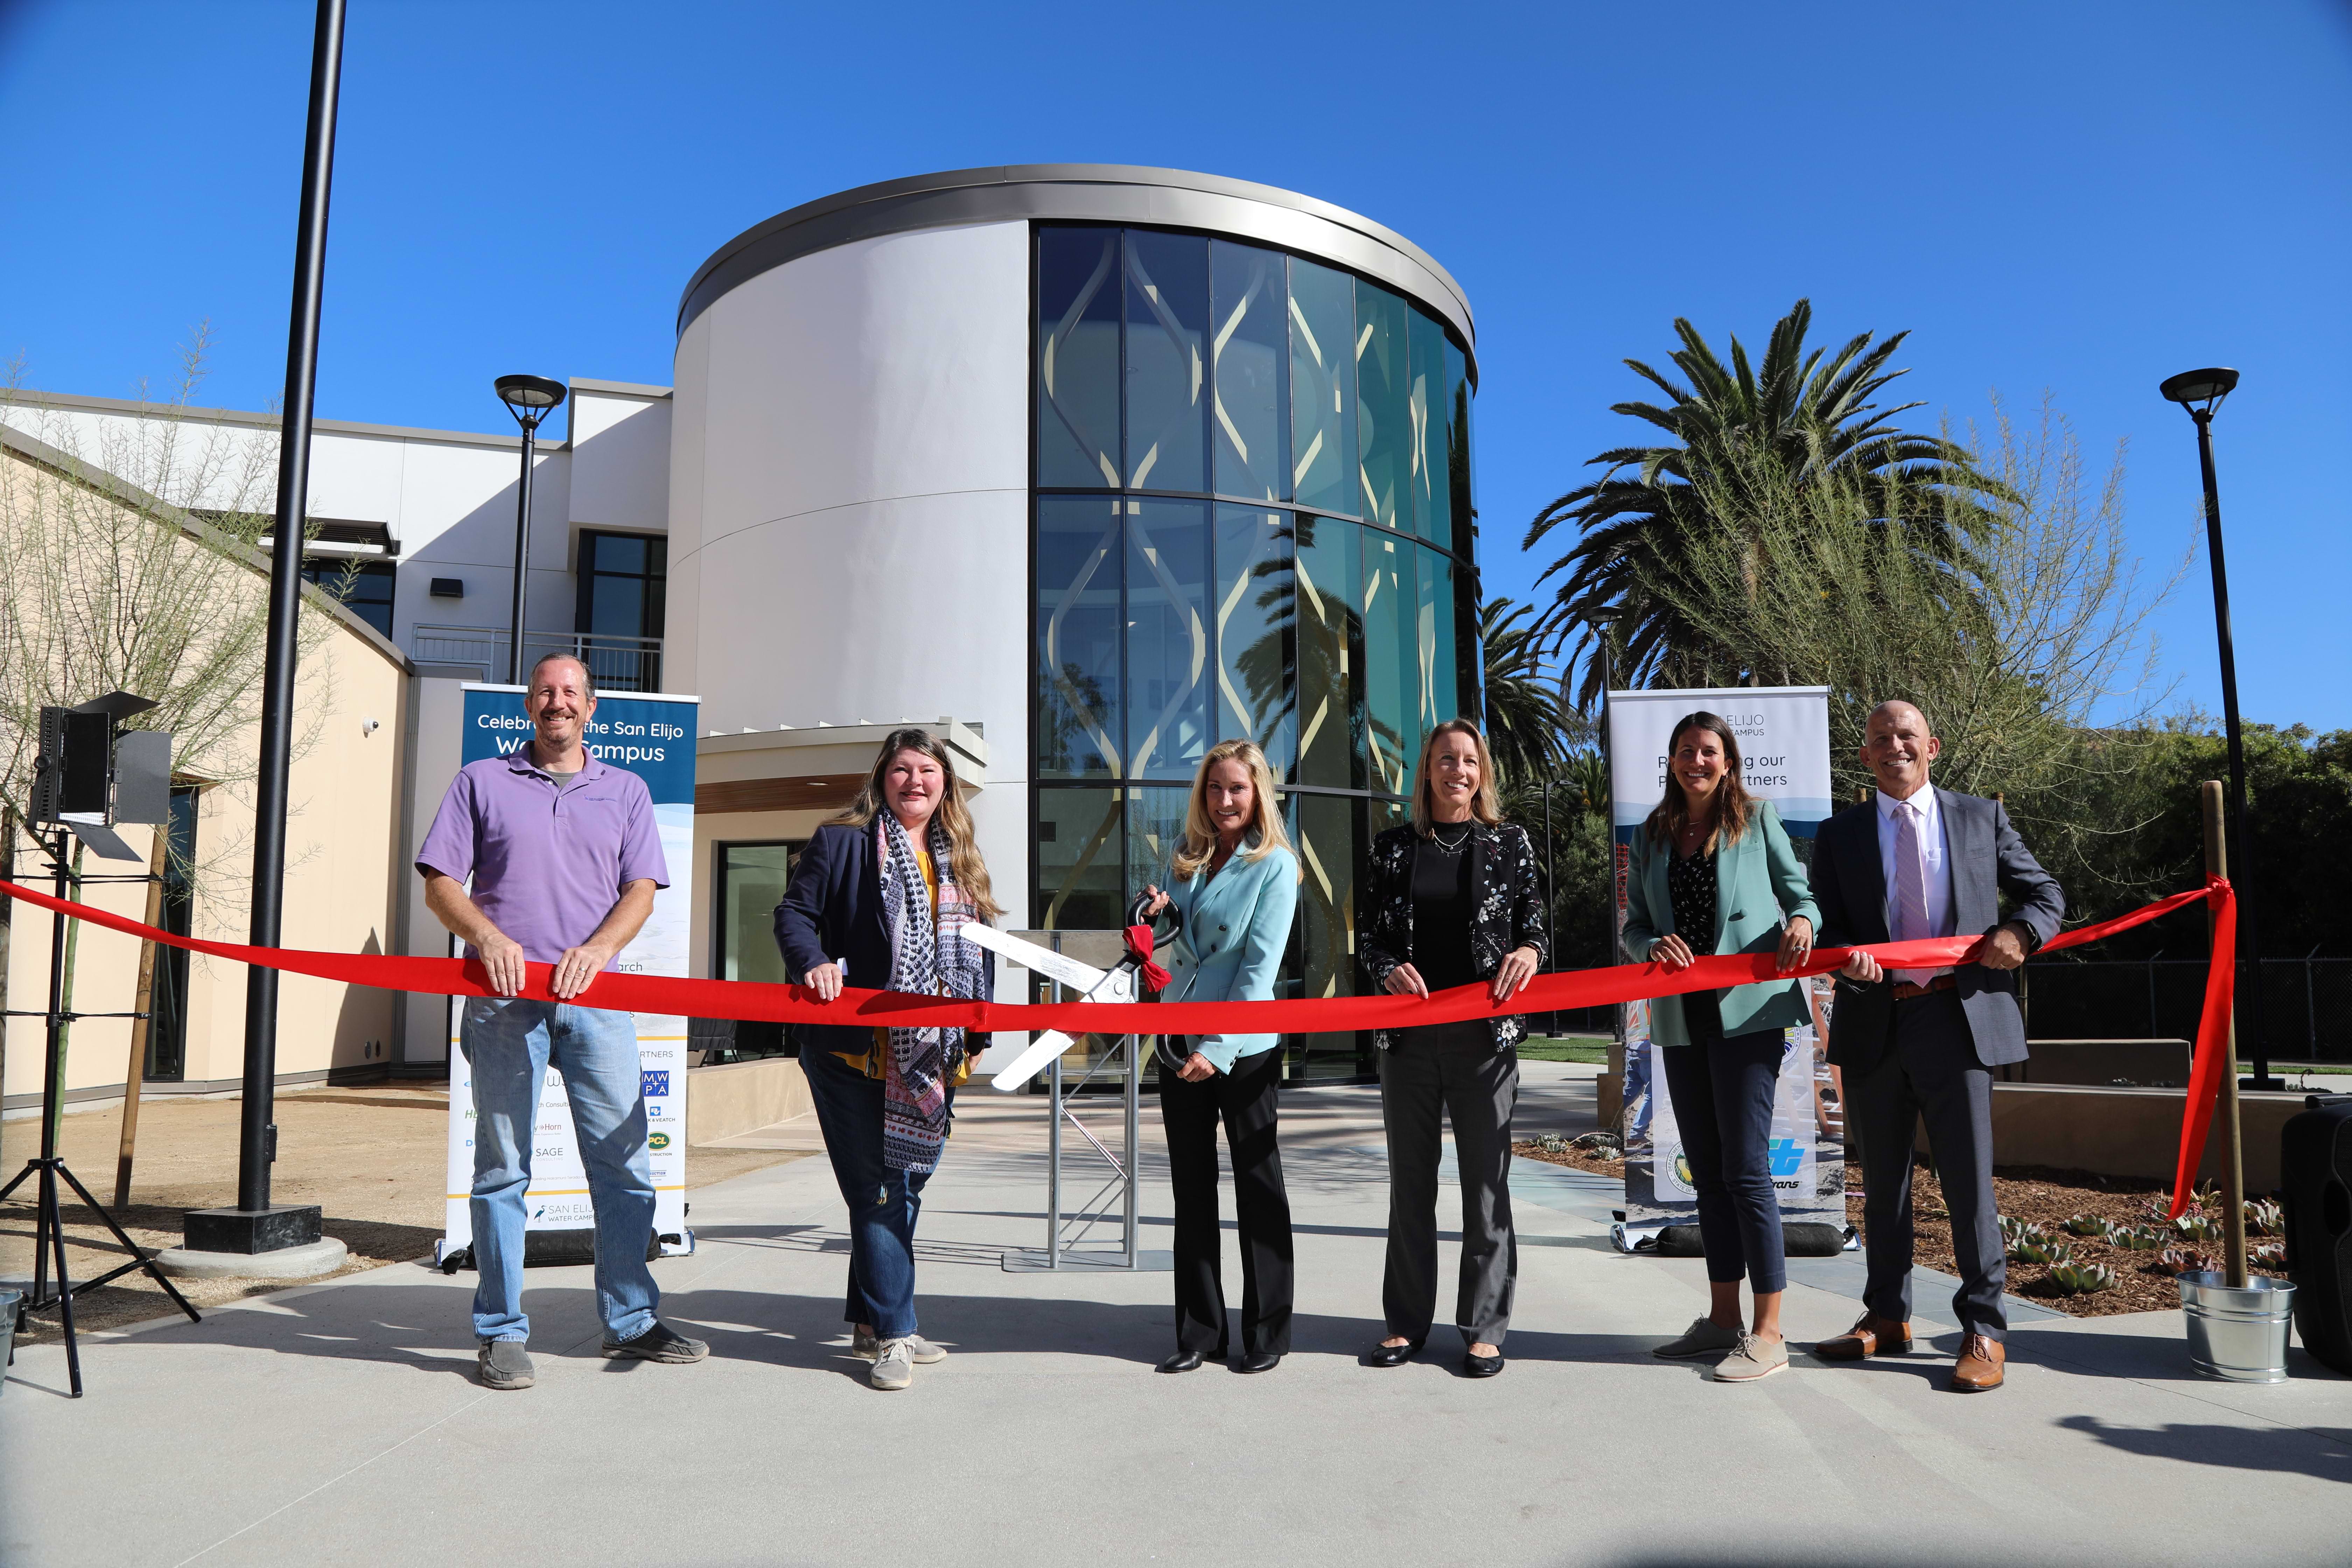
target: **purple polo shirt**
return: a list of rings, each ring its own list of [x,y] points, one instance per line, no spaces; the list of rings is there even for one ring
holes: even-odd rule
[[[588,757],[582,771],[562,790],[531,763],[527,746],[515,752],[463,766],[447,791],[415,862],[421,872],[438,871],[460,882],[473,877],[472,899],[488,919],[534,962],[558,963],[566,950],[586,942],[614,908],[625,883],[647,878],[667,888],[667,867],[647,785],[638,775]]]

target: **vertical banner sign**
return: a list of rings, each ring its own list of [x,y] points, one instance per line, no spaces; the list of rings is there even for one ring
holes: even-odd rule
[[[698,697],[601,692],[583,742],[592,757],[640,775],[648,786],[669,877],[642,930],[615,959],[614,972],[685,977],[688,973],[689,921],[694,894],[693,813]],[[654,1226],[664,1256],[691,1252],[692,1238],[685,1225],[686,1088],[686,1020],[679,1016],[635,1014],[656,1203]],[[551,1067],[542,1089],[533,1138],[532,1177],[526,1196],[527,1231],[593,1231],[593,1212],[562,1076]],[[449,1019],[451,1083],[445,1232],[436,1261],[469,1246],[474,1114],[470,1068],[457,1039],[464,999],[454,999]],[[468,683],[466,687],[461,765],[512,752],[528,744],[533,733],[520,687]]]
[[[1826,687],[1611,691],[1608,704],[1616,928],[1622,941],[1633,843],[1665,790],[1672,726],[1685,714],[1705,710],[1725,718],[1738,741],[1747,791],[1778,809],[1801,858],[1810,865],[1812,837],[1832,809]],[[1771,1179],[1780,1194],[1784,1220],[1845,1225],[1843,1119],[1833,1075],[1826,1061],[1826,1019],[1831,987],[1824,976],[1813,983],[1812,1021],[1787,1030],[1769,1145]],[[1696,1194],[1651,1031],[1651,1003],[1623,1004],[1625,1206],[1622,1237],[1627,1246],[1668,1225],[1696,1222]]]

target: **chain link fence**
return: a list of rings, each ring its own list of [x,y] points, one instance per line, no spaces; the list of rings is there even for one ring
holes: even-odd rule
[[[2136,961],[2035,960],[2025,968],[2025,1001],[2030,1037],[2037,1039],[2100,1038],[2195,1038],[2210,963],[2200,957]],[[2240,960],[2237,1008],[2241,1057],[2252,1057],[2256,984],[2269,1056],[2273,1059],[2352,1062],[2352,958]]]

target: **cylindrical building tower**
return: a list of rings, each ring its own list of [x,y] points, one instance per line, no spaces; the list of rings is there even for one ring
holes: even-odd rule
[[[987,784],[977,804],[984,854],[1014,925],[1116,926],[1126,893],[1163,874],[1194,765],[1216,739],[1255,738],[1276,767],[1307,876],[1284,994],[1345,994],[1355,989],[1355,887],[1370,835],[1404,816],[1421,739],[1437,721],[1478,709],[1469,411],[1476,368],[1471,312],[1454,280],[1410,241],[1358,215],[1273,187],[1170,170],[1038,164],[929,175],[856,189],[791,210],[744,233],[703,264],[681,300],[676,374],[666,685],[701,693],[709,730],[956,719],[985,734]],[[1344,1035],[1293,1042],[1291,1077],[1353,1077],[1370,1069],[1362,1041]]]

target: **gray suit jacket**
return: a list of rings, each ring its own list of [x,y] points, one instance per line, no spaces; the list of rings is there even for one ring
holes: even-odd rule
[[[1950,851],[1955,932],[1965,935],[1989,932],[2002,922],[1998,895],[2006,891],[2016,904],[2013,919],[2032,931],[2033,949],[2057,934],[2065,908],[2063,891],[2025,847],[1998,802],[1941,790],[1937,798]],[[1811,884],[1823,919],[1816,941],[1822,948],[1880,943],[1890,941],[1874,797],[1843,810],[1821,826],[1815,839]],[[1994,1066],[2023,1060],[2029,1055],[2014,973],[1967,963],[1957,969],[1958,990],[1980,1063]],[[1890,981],[1864,986],[1841,978],[1831,1024],[1829,1060],[1841,1067],[1868,1070],[1891,1045],[1895,1003]]]

